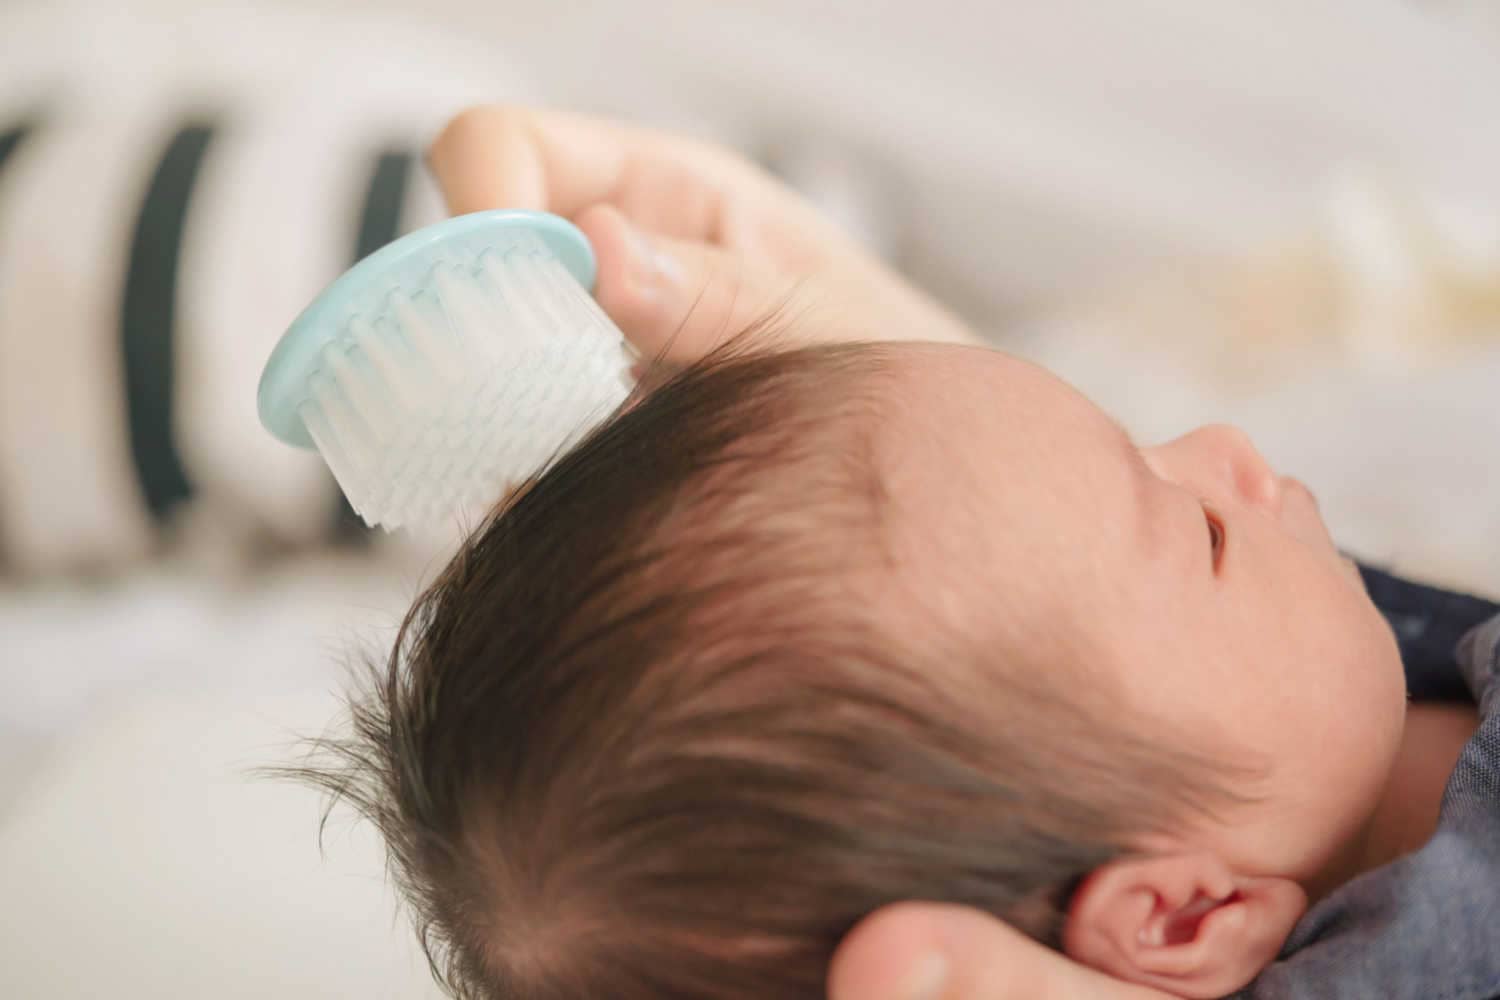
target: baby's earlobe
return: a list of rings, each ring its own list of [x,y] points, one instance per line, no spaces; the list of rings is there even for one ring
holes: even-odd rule
[[[1293,881],[1275,878],[1238,879],[1217,857],[1204,851],[1123,858],[1101,867],[1088,877],[1073,897],[1064,931],[1064,947],[1070,957],[1120,979],[1190,997],[1221,997],[1248,983],[1277,953],[1306,906],[1305,894]]]

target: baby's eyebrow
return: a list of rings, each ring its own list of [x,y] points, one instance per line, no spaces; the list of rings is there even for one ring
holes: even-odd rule
[[[1161,519],[1154,514],[1157,505],[1152,502],[1149,486],[1155,474],[1148,465],[1139,447],[1123,425],[1111,418],[1111,424],[1117,432],[1117,442],[1123,452],[1122,456],[1129,470],[1131,502],[1134,508],[1127,519],[1137,527],[1131,533],[1133,542],[1144,554],[1157,554],[1161,540],[1167,534],[1162,530]]]

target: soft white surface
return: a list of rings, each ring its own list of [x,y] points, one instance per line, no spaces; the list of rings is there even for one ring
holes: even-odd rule
[[[381,848],[372,830],[336,813],[320,856],[317,839],[320,797],[307,789],[254,776],[252,769],[295,759],[294,738],[321,733],[336,712],[342,664],[358,639],[384,643],[411,590],[359,563],[296,566],[247,588],[191,570],[166,571],[100,592],[7,594],[0,601],[0,633],[7,638],[0,685],[8,694],[0,724],[8,770],[0,831],[0,996],[11,998],[155,997],[160,998],[417,998],[437,994],[384,880]]]
[[[318,806],[310,794],[248,779],[241,769],[267,757],[292,721],[316,728],[328,714],[329,699],[289,696],[256,698],[251,705],[223,696],[159,696],[134,699],[75,739],[47,771],[47,782],[0,834],[0,885],[5,885],[6,905],[0,913],[0,989],[5,996],[47,998],[120,996],[253,998],[286,997],[410,998],[437,994],[381,879],[378,838],[367,828],[330,836],[325,859],[314,845]]]

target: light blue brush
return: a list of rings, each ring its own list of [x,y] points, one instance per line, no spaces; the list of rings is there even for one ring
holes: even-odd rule
[[[616,409],[628,394],[630,358],[622,335],[589,295],[595,276],[594,254],[582,233],[566,220],[540,212],[494,211],[461,216],[407,235],[364,259],[330,285],[292,324],[270,355],[258,389],[261,422],[282,441],[320,452],[354,509],[373,527],[428,523],[487,508]]]

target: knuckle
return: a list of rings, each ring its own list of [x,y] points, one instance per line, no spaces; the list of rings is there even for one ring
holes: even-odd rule
[[[477,144],[502,141],[507,135],[525,131],[528,127],[526,111],[517,107],[508,105],[476,105],[464,109],[454,116],[441,130],[430,147],[429,156],[458,153]]]

